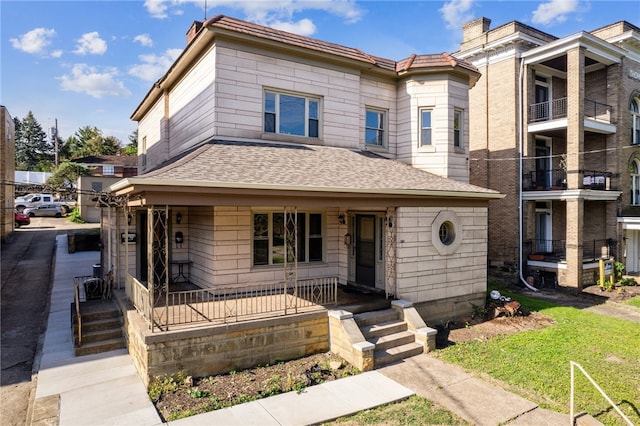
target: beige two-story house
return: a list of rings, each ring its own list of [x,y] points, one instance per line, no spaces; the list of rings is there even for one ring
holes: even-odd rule
[[[139,304],[168,297],[176,282],[185,283],[209,295],[242,291],[257,295],[256,287],[283,284],[294,295],[302,287],[309,288],[319,303],[330,285],[407,301],[429,322],[468,315],[485,300],[487,277],[487,224],[488,202],[502,197],[498,192],[468,184],[469,116],[468,91],[481,76],[475,66],[447,54],[415,55],[398,61],[377,57],[353,48],[304,37],[220,15],[203,22],[195,22],[188,34],[187,46],[165,75],[153,85],[130,118],[138,122],[140,176],[126,178],[111,186],[114,219],[107,228],[108,258],[118,283],[126,283],[131,300]],[[151,328],[164,323],[164,316],[148,320]],[[152,308],[138,307],[141,312],[150,317]]]

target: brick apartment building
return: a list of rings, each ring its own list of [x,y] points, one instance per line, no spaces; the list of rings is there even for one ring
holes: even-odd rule
[[[14,231],[14,184],[15,146],[14,137],[15,131],[14,122],[6,107],[0,105],[0,179],[3,183],[0,186],[0,239],[4,240]]]
[[[628,274],[640,273],[640,29],[624,20],[590,32],[582,31],[566,37],[559,38],[515,21],[490,30],[490,19],[480,18],[463,25],[464,35],[460,50],[453,55],[474,64],[483,75],[470,92],[470,183],[493,189],[505,194],[506,198],[490,201],[488,257],[491,276],[514,281],[534,277],[536,286],[556,285],[578,289],[597,282],[599,258],[611,256],[624,263]]]

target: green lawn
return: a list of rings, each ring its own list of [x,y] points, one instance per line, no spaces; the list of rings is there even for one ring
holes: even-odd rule
[[[640,296],[629,299],[625,303],[635,307],[640,308]]]
[[[575,361],[581,365],[635,424],[640,424],[640,324],[566,307],[562,307],[517,295],[512,295],[501,289],[501,294],[516,298],[526,309],[538,311],[552,318],[556,324],[542,330],[522,332],[514,335],[502,336],[485,341],[472,341],[452,346],[437,352],[437,356],[446,361],[458,364],[467,369],[502,382],[504,387],[546,408],[561,412],[569,412],[570,396],[570,361]],[[582,374],[576,371],[576,385],[575,402],[576,412],[585,411],[607,425],[625,424]]]

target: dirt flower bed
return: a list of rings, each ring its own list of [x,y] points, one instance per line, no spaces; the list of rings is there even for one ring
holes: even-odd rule
[[[358,369],[350,365],[336,354],[322,353],[295,360],[219,375],[196,378],[181,375],[157,377],[149,386],[149,395],[164,421],[169,421],[218,409],[290,391],[300,391],[307,387],[361,373]]]

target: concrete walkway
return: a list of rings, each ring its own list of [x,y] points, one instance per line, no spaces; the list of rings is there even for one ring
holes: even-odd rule
[[[292,392],[171,422],[170,425],[304,425],[321,423],[418,394],[438,403],[473,424],[482,425],[510,424],[517,425],[555,425],[568,423],[567,416],[538,408],[534,403],[471,376],[454,366],[442,362],[428,355],[422,355],[373,371],[308,388],[300,393]],[[58,236],[57,241],[55,272],[48,325],[40,359],[36,361],[37,381],[30,425],[125,425],[150,426],[163,424],[147,395],[146,390],[126,350],[118,350],[96,355],[74,357],[71,330],[70,305],[73,300],[73,277],[92,274],[92,265],[99,261],[99,252],[67,253],[66,236]]]

